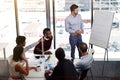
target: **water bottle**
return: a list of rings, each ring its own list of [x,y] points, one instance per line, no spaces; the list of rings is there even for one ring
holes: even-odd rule
[[[46,62],[50,60],[51,56],[49,55],[45,61]]]
[[[44,55],[40,55],[40,59],[39,63],[42,64],[44,62],[45,56]]]
[[[48,69],[48,61],[45,61],[44,68],[44,69]]]
[[[45,69],[49,69],[50,67],[49,61],[51,56],[49,55],[45,61],[44,68]]]
[[[39,64],[42,64],[43,60],[44,59],[40,58]]]

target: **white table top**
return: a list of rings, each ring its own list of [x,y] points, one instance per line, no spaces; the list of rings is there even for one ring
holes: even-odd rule
[[[27,75],[25,79],[28,80],[45,80],[44,74],[45,70],[42,70],[37,72],[33,70],[30,70],[28,77]]]
[[[40,66],[40,68],[41,70],[36,72],[35,70],[30,70],[29,75],[25,76],[26,80],[45,80],[44,74],[46,69],[44,69],[45,63],[44,61],[47,59],[48,55],[45,56],[45,58],[36,59],[34,56],[28,59],[28,61],[30,66]],[[55,67],[55,65],[57,62],[56,58],[55,58],[54,54],[53,55],[52,54],[50,60],[49,60],[49,63],[51,63],[52,64],[52,67]],[[40,64],[40,60],[42,60],[42,63]],[[54,65],[54,66],[53,65]],[[49,68],[48,69],[49,69]]]

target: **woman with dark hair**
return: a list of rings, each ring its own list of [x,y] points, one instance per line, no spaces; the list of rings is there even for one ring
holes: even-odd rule
[[[10,69],[9,67],[10,75],[10,80],[22,80],[23,76],[24,75],[22,74],[27,75],[29,74],[29,70],[32,69],[37,70],[36,67],[29,67],[27,59],[24,58],[24,50],[22,46],[16,46],[13,51],[13,57],[10,62]],[[23,64],[21,64],[21,61],[24,61],[26,65],[24,68]]]
[[[16,42],[17,46],[23,46],[24,47],[26,43],[25,40],[26,42],[26,37],[24,36],[17,36],[16,38]]]
[[[20,36],[20,35],[16,37],[16,47],[19,46],[20,46],[24,48],[25,44],[26,44],[26,37],[24,36]],[[9,62],[13,57],[13,55],[10,55],[8,58]],[[24,58],[26,58],[25,55],[24,53]],[[16,53],[15,55],[17,55]],[[24,49],[24,50],[25,50],[26,49]]]

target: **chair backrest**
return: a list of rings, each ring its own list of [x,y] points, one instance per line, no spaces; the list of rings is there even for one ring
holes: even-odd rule
[[[80,76],[80,80],[84,80],[84,79],[87,75],[87,73],[89,69],[84,70],[82,71]]]
[[[10,64],[11,59],[12,61],[13,55],[10,55],[7,59],[9,64]]]
[[[9,65],[8,60],[0,60],[0,80],[8,80],[9,78]]]

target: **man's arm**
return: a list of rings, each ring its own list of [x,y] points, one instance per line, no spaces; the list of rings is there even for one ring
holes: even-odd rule
[[[38,51],[40,53],[42,53],[42,49],[41,51],[38,47],[35,48],[37,52]]]
[[[42,53],[41,47],[42,47],[40,40],[39,42],[35,47],[34,52],[35,54]]]
[[[43,52],[51,52],[49,50],[51,47],[53,37],[52,36],[48,39],[50,40],[45,43],[47,44],[46,51]]]
[[[89,52],[88,53],[93,55],[95,51],[93,50],[95,49],[90,49],[88,50]]]
[[[69,22],[66,18],[65,23],[65,28],[66,32],[73,33],[75,33],[75,31],[71,29],[70,28]]]
[[[83,22],[81,18],[81,14],[80,17],[80,29],[76,31],[77,35],[78,33],[79,35],[84,33],[83,24]]]
[[[81,21],[81,26],[80,24],[81,29],[82,30],[80,30],[82,34],[84,33],[83,24],[82,19]]]
[[[79,71],[82,69],[82,61],[80,59],[75,65],[76,70]]]

